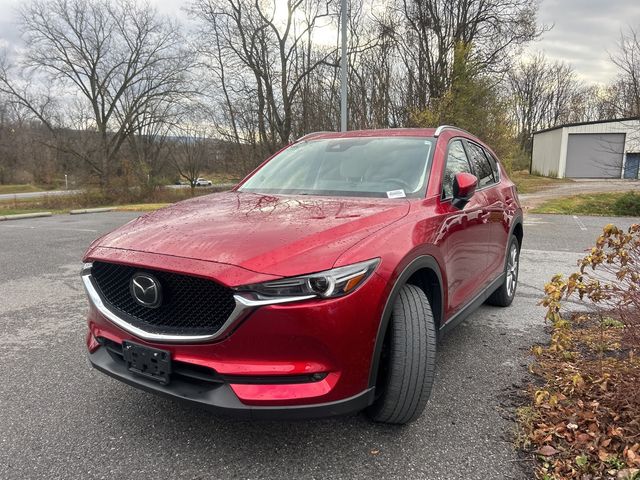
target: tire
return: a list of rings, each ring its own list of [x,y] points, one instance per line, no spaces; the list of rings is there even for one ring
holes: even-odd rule
[[[415,285],[404,285],[400,291],[394,303],[390,325],[385,337],[376,389],[377,397],[373,405],[366,411],[374,421],[393,424],[404,424],[419,418],[430,396],[435,374],[436,350],[436,332],[433,314],[425,293]]]
[[[511,305],[516,293],[519,269],[519,260],[520,248],[519,243],[516,237],[512,234],[510,241],[505,262],[505,282],[487,299],[486,303],[490,305],[505,307]]]

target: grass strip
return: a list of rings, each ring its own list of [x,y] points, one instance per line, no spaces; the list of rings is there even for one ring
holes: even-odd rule
[[[602,193],[584,194],[557,198],[546,201],[540,205],[531,209],[531,213],[548,214],[552,214],[606,216],[640,216],[640,194],[632,192],[618,192],[614,193]]]

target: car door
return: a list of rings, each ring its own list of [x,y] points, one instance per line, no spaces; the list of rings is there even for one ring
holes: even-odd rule
[[[486,203],[487,220],[490,226],[489,234],[487,238],[487,269],[492,279],[504,270],[505,255],[509,231],[509,221],[505,213],[505,203],[502,193],[499,188],[499,172],[494,159],[479,145],[467,140],[467,148],[473,168],[479,180],[478,188],[484,194]]]
[[[438,209],[442,216],[442,221],[438,235],[438,243],[441,248],[447,285],[446,306],[446,317],[449,318],[467,304],[481,291],[487,280],[486,270],[487,260],[486,248],[490,227],[487,221],[485,198],[483,192],[477,192],[462,210],[452,206],[453,182],[456,174],[462,172],[473,173],[462,139],[454,138],[449,143],[447,148],[441,188],[442,192]]]

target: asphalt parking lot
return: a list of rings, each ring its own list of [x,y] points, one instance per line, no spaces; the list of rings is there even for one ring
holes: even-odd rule
[[[146,394],[106,377],[86,366],[84,340],[86,303],[78,274],[82,252],[93,238],[137,216],[133,213],[103,213],[90,215],[60,216],[0,223],[0,479],[51,478],[317,478],[521,479],[529,477],[511,442],[513,408],[508,394],[521,385],[527,367],[529,345],[545,339],[542,308],[537,306],[543,284],[553,273],[569,271],[607,222],[627,227],[634,219],[530,215],[526,219],[519,288],[514,304],[508,309],[484,307],[445,338],[439,346],[436,385],[426,412],[417,422],[403,428],[371,424],[363,415],[305,422],[249,422],[211,416],[210,412]]]

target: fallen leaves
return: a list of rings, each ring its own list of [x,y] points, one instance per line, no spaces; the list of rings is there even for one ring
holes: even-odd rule
[[[637,479],[640,475],[640,469],[636,468],[632,468],[628,469],[625,469],[618,471],[617,476],[617,480],[633,480]]]
[[[594,340],[617,343],[622,329],[608,329],[604,338],[600,332],[600,325],[597,318],[581,318],[579,327],[568,327],[563,324],[562,349],[536,348],[532,350],[535,360],[531,370],[544,381],[530,391],[531,399],[526,422],[520,421],[521,425],[526,424],[527,443],[539,460],[537,478],[591,480],[622,479],[640,480],[640,395],[638,395],[640,374],[640,360],[631,350],[625,354],[594,355],[593,350],[599,343]]]
[[[558,453],[559,452],[555,448],[550,445],[546,445],[539,449],[537,453],[544,456],[549,457],[554,455]]]
[[[624,451],[624,457],[630,465],[640,467],[640,454],[638,451],[640,448],[640,444],[636,443],[630,447],[627,446]]]

